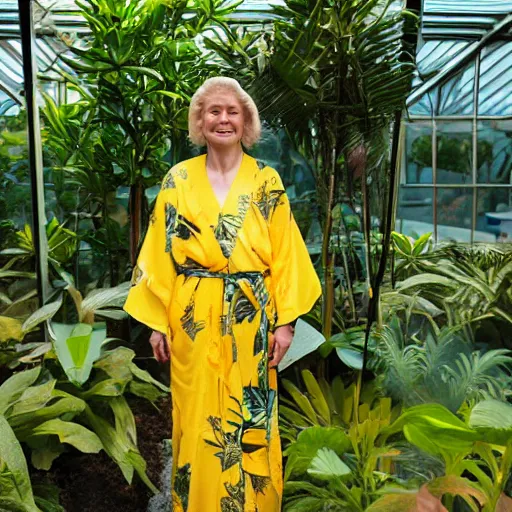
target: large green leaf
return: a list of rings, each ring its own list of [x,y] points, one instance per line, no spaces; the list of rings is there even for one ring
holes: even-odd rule
[[[81,303],[81,318],[85,317],[86,314],[91,312],[94,313],[101,308],[116,307],[122,307],[124,304],[130,288],[130,283],[127,282],[112,288],[97,289],[89,293]]]
[[[32,386],[26,389],[8,413],[7,417],[29,413],[44,407],[53,397],[54,388],[56,383],[56,379],[49,379],[47,382],[37,386]]]
[[[313,459],[315,458],[319,450],[323,448],[328,448],[340,456],[348,450],[350,446],[350,440],[343,429],[335,427],[329,427],[313,426],[302,431],[299,435],[296,442],[291,444],[286,450],[285,454],[288,458],[285,471],[285,478],[286,480],[292,475],[304,474],[309,468]]]
[[[310,475],[327,480],[335,479],[346,476],[351,474],[351,470],[339,457],[332,449],[326,448],[322,448],[318,450],[316,455],[311,462],[310,466],[307,471]]]
[[[40,366],[35,368],[17,373],[12,376],[0,386],[0,414],[4,414],[7,409],[22,395],[27,388],[34,384],[39,376],[41,370]]]
[[[424,404],[409,408],[390,426],[382,430],[381,434],[385,437],[403,430],[408,441],[431,454],[442,456],[446,459],[470,451],[474,443],[482,437],[442,405],[438,404]]]
[[[457,289],[457,283],[451,278],[443,276],[437,274],[427,273],[423,273],[418,275],[413,276],[397,284],[397,288],[402,291],[421,286],[424,287],[430,287],[434,286],[445,287],[451,289]]]
[[[58,358],[60,363],[71,382],[78,386],[83,385],[88,379],[94,363],[101,356],[101,347],[109,341],[106,337],[106,329],[102,328],[94,328],[88,324],[82,324],[70,325],[55,323],[51,323],[51,331]]]
[[[69,444],[73,446],[84,453],[98,453],[103,447],[101,442],[97,435],[83,426],[76,423],[61,420],[56,418],[45,422],[39,425],[33,429],[31,437],[55,435],[58,436],[60,442]]]
[[[83,411],[85,407],[85,402],[79,398],[59,390],[54,390],[52,394],[52,399],[50,403],[36,410],[30,412],[19,414],[10,413],[8,417],[9,423],[15,431],[18,439],[23,440],[29,435],[34,427],[48,420],[60,417],[65,415],[67,419],[70,419]]]
[[[127,482],[131,484],[133,476],[134,470],[138,473],[149,488],[156,494],[158,490],[149,480],[146,474],[146,465],[137,448],[130,440],[127,434],[122,432],[118,432],[111,424],[102,417],[95,413],[90,407],[86,407],[85,414],[88,423],[102,441],[103,447],[107,453],[119,466]]]
[[[308,393],[311,402],[318,414],[328,426],[331,422],[331,417],[329,405],[319,384],[312,373],[308,370],[302,370],[302,377]]]
[[[512,441],[512,405],[496,400],[485,400],[475,405],[471,411],[468,424],[476,430],[481,431],[488,442],[505,446]]]
[[[15,435],[4,416],[0,414],[0,458],[7,466],[16,485],[16,490],[18,494],[17,499],[22,502],[27,512],[40,512],[35,503],[26,461],[23,451]]]
[[[305,414],[308,419],[314,423],[317,423],[317,415],[311,403],[307,397],[290,381],[286,379],[283,379],[282,384],[285,390],[289,393],[300,410]]]

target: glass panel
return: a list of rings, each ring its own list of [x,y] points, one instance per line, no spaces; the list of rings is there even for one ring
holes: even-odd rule
[[[512,120],[492,121],[482,121],[478,123],[478,153],[477,157],[478,167],[478,183],[487,183],[512,184]]]
[[[420,236],[425,233],[433,232],[433,188],[413,188],[401,187],[399,194],[399,200],[396,224],[394,229],[406,235],[416,237]]]
[[[474,87],[475,65],[474,61],[467,65],[464,69],[451,78],[441,87],[438,112],[439,115],[469,115],[473,114],[474,108]]]
[[[512,42],[498,42],[488,46],[482,51],[480,69],[479,99],[478,110],[478,115],[512,115]]]
[[[7,94],[0,94],[0,250],[11,249],[21,249],[23,244],[33,245],[30,233],[32,226],[32,195],[27,136],[27,125],[26,114],[21,94],[23,79],[23,70],[10,41],[0,41],[0,87],[5,88]],[[18,257],[4,253],[0,258],[0,268],[4,267],[7,272],[0,279],[0,291],[3,296],[0,302],[0,316],[15,317],[22,320],[38,307],[38,297],[33,294],[36,289],[36,280],[32,278],[8,276],[10,271],[35,272],[35,259],[29,255]],[[18,15],[15,9],[16,17],[13,23],[18,24]]]
[[[469,242],[471,238],[473,193],[471,189],[463,188],[438,188],[437,193],[437,210],[438,240],[454,240],[464,242]]]
[[[428,116],[432,116],[437,109],[437,100],[438,96],[437,92],[438,90],[437,88],[432,91],[423,95],[421,99],[409,107],[408,111],[409,115]],[[413,88],[418,87],[413,84]],[[418,84],[422,84],[419,81]]]
[[[472,182],[472,123],[469,121],[458,121],[454,122],[437,122],[437,184],[466,184]]]
[[[475,240],[484,241],[488,240],[502,242],[512,242],[512,190],[509,188],[483,188],[478,190],[477,197],[477,223],[475,236]]]
[[[432,122],[415,122],[413,123],[408,123],[406,127],[406,183],[410,184],[423,183],[432,183]]]

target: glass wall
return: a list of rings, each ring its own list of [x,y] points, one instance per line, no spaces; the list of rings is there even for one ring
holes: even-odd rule
[[[0,26],[0,30],[9,27],[11,39],[7,40],[0,40],[0,219],[0,317],[22,318],[38,307],[38,301],[32,233],[32,193],[27,130],[27,120],[23,97],[23,68],[21,62],[21,50],[18,12],[13,8],[5,25]]]
[[[408,235],[416,236],[433,231],[436,241],[453,240],[465,242],[488,241],[512,241],[512,41],[497,41],[474,52],[464,65],[457,67],[432,87],[428,87],[430,77],[470,49],[470,41],[435,40],[425,41],[418,55],[419,74],[415,86],[427,85],[425,92],[410,105],[404,128],[403,165],[397,224],[397,229]]]

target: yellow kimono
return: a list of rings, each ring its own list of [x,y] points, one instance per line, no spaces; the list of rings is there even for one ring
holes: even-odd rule
[[[202,512],[278,512],[281,508],[282,482],[282,460],[277,419],[276,370],[268,367],[269,342],[276,326],[288,324],[311,309],[321,292],[320,284],[293,216],[280,177],[276,171],[245,155],[224,205],[220,208],[206,173],[206,156],[202,155],[179,164],[169,171],[163,182],[133,277],[133,284],[125,306],[128,313],[153,329],[167,334],[171,357],[171,388],[173,403],[173,502],[175,511]]]

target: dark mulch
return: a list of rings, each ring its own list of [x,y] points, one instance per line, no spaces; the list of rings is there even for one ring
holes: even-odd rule
[[[103,451],[98,454],[83,454],[77,451],[62,455],[55,461],[49,474],[50,480],[60,488],[60,502],[67,512],[144,512],[152,493],[135,473],[132,485],[128,485],[119,468]],[[147,401],[142,399],[129,399],[137,426],[139,448],[147,463],[147,473],[150,479],[156,486],[160,488],[160,476],[162,469],[161,444],[163,440],[171,438],[171,401],[169,396],[158,403],[159,411]]]

